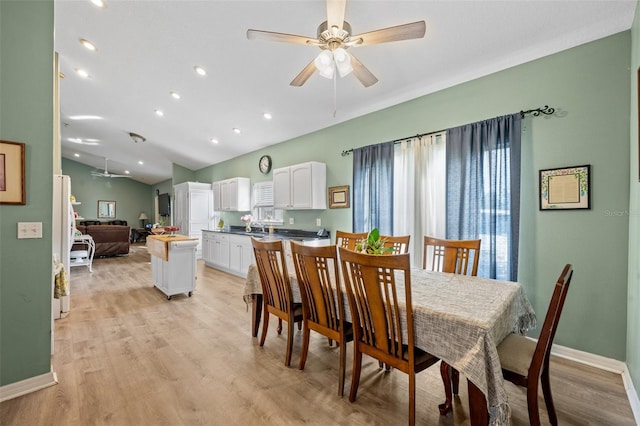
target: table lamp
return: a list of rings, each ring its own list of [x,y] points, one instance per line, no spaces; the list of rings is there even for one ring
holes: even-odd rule
[[[142,228],[145,228],[145,223],[147,219],[148,221],[148,217],[145,212],[141,212],[138,218],[140,220],[142,224]]]

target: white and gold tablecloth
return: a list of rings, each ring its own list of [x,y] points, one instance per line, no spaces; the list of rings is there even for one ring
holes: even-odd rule
[[[496,346],[510,333],[522,333],[535,326],[536,316],[520,284],[483,278],[413,269],[411,273],[412,297],[414,316],[415,345],[445,361],[459,371],[478,387],[486,396],[491,424],[510,424],[510,411]],[[244,294],[246,301],[251,301],[251,294],[263,294],[256,265],[250,265]],[[295,272],[292,268],[288,270],[295,299],[300,297]],[[346,320],[350,319],[349,307],[345,302]],[[397,283],[404,282],[398,278]],[[399,294],[405,294],[403,289]]]

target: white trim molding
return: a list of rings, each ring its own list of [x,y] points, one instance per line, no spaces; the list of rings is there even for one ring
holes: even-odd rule
[[[2,386],[0,388],[0,402],[2,402],[33,392],[43,389],[50,386],[58,384],[57,374],[51,370],[50,372],[37,376],[25,379],[21,381]]]

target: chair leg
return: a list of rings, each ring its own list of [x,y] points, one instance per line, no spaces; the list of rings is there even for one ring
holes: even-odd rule
[[[280,335],[282,331],[282,320],[280,317],[278,320],[278,324],[277,331],[278,335]]]
[[[354,341],[354,359],[352,371],[352,379],[350,393],[349,398],[350,402],[354,402],[356,398],[360,377],[361,372],[362,354],[359,350],[356,349],[357,344]]]
[[[294,327],[293,318],[289,318],[291,319],[287,322],[288,327],[287,328],[287,346],[286,351],[285,366],[289,367],[290,365],[292,355],[293,337]]]
[[[339,357],[340,358],[339,365],[339,385],[338,392],[340,397],[343,397],[344,393],[345,374],[346,364],[346,352],[345,343],[339,345],[339,352],[340,350]]]
[[[538,382],[536,377],[535,383],[533,383],[534,378],[527,383],[527,397],[528,411],[530,423],[531,426],[540,426],[539,410],[538,403]]]
[[[415,426],[415,371],[410,371],[409,374],[409,426]]]
[[[270,315],[268,310],[266,306],[264,306],[264,310],[263,321],[262,331],[259,345],[262,347],[264,344],[268,328]]]
[[[459,395],[459,371],[451,366],[451,377],[453,394],[455,395]]]
[[[440,370],[445,392],[445,402],[439,405],[439,411],[441,415],[445,415],[452,410],[452,376],[451,378],[452,368],[445,362],[441,360]]]
[[[303,338],[300,358],[299,369],[303,371],[305,365],[308,353],[309,342],[310,338],[310,329],[308,328],[308,324],[306,320],[304,321]]]
[[[549,377],[549,372],[548,365],[544,365],[541,376],[541,381],[542,387],[545,403],[547,410],[549,419],[552,426],[556,426],[558,423],[552,396]]]

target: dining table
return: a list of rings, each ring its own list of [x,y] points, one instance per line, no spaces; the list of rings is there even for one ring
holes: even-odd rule
[[[416,346],[448,363],[467,378],[471,425],[511,425],[511,414],[506,393],[497,346],[510,333],[524,333],[536,325],[536,316],[521,283],[411,268],[411,280],[415,341]],[[244,300],[252,305],[252,336],[257,336],[262,308],[262,289],[256,264],[249,266],[244,292]],[[300,302],[300,293],[293,264],[288,270],[294,301]],[[350,319],[349,304],[345,303],[345,320]],[[402,279],[396,279],[397,285],[404,285]]]

